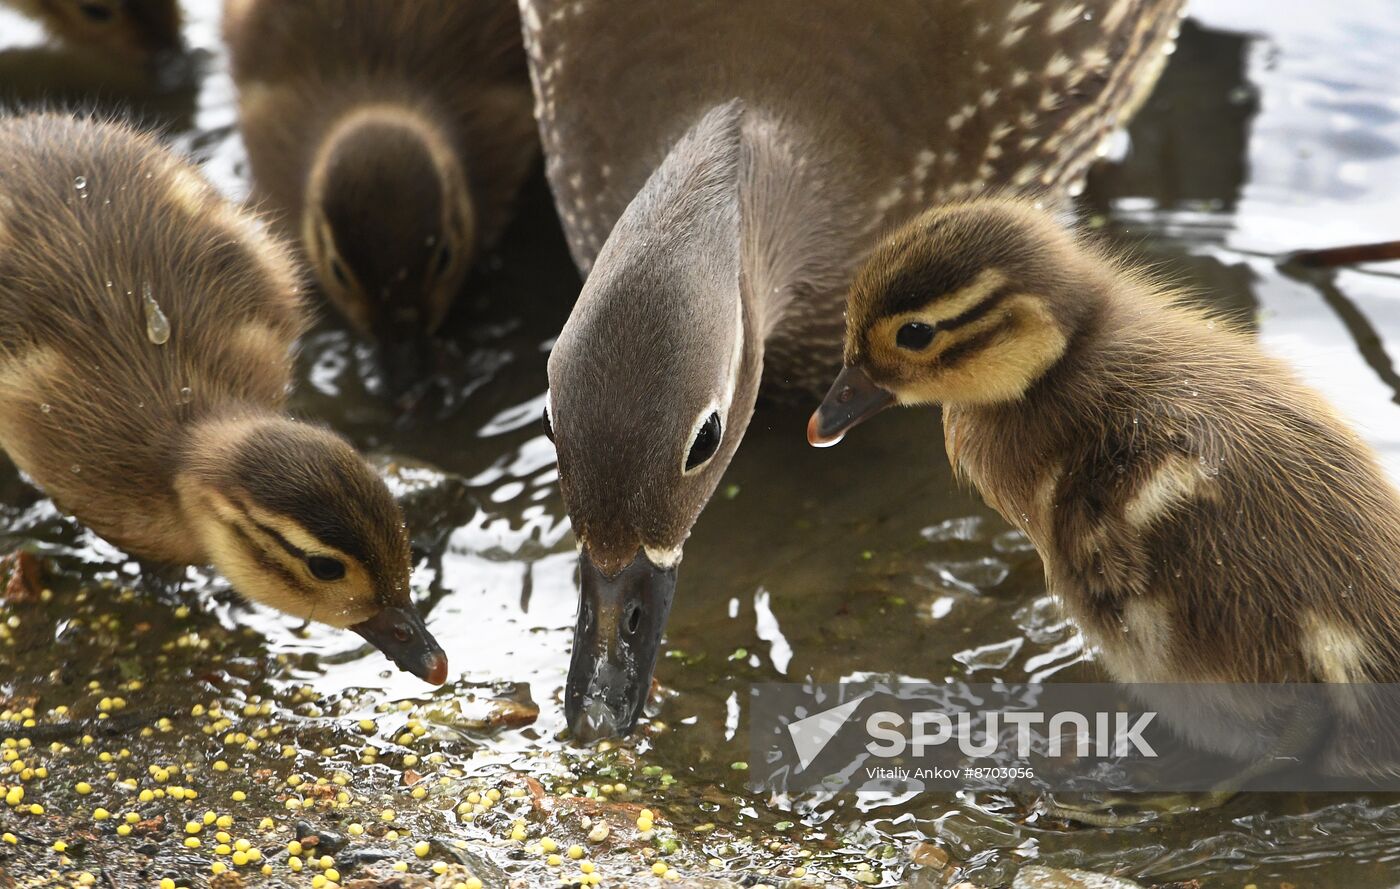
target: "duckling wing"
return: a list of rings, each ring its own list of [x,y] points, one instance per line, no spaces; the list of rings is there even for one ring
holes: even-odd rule
[[[549,176],[576,262],[587,271],[619,215],[675,141],[710,107],[734,98],[774,122],[791,144],[792,188],[848,233],[843,245],[823,244],[858,258],[875,235],[929,204],[1000,188],[1044,190],[1064,188],[1081,179],[1100,141],[1132,111],[1159,70],[1183,4],[1178,0],[884,0],[878,3],[814,0],[796,6],[787,0],[694,0],[681,4],[648,0],[520,0]]]

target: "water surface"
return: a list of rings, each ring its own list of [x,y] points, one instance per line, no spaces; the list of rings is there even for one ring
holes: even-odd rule
[[[1000,886],[1027,862],[1085,867],[1156,882],[1198,879],[1206,886],[1340,886],[1387,889],[1400,881],[1400,802],[1387,797],[1239,796],[1222,809],[1113,831],[1037,822],[1025,800],[942,796],[773,800],[750,794],[734,764],[747,756],[745,695],[749,682],[878,676],[1023,680],[1095,678],[1092,656],[1046,600],[1039,563],[1026,542],[949,476],[936,413],[913,410],[882,418],[836,450],[813,452],[802,439],[808,406],[764,406],[689,544],[658,678],[663,689],[650,732],[621,753],[626,769],[653,773],[620,797],[657,807],[678,828],[684,872],[797,868],[892,886],[914,877],[905,854],[924,840],[946,849],[957,875]],[[583,759],[554,736],[564,728],[561,701],[575,611],[574,549],[540,417],[547,351],[578,288],[541,176],[526,194],[523,214],[448,323],[457,353],[446,396],[405,420],[385,402],[368,352],[331,319],[306,341],[295,411],[336,426],[386,464],[405,499],[421,560],[413,582],[453,660],[454,681],[436,693],[358,649],[355,638],[237,602],[218,581],[195,572],[178,595],[141,581],[136,565],[68,520],[0,463],[0,549],[34,540],[62,571],[62,589],[99,579],[135,587],[125,620],[161,622],[183,602],[231,664],[257,664],[242,682],[216,684],[208,695],[235,702],[266,693],[289,731],[339,739],[349,722],[401,701],[428,710],[504,682],[524,685],[541,711],[531,727],[439,736],[436,745],[468,781],[509,782],[509,775],[562,775],[559,793],[608,781],[618,758]],[[1291,249],[1400,238],[1400,18],[1387,0],[1338,3],[1199,0],[1160,85],[1083,198],[1086,218],[1212,304],[1252,320],[1263,342],[1338,403],[1400,476],[1400,383],[1389,352],[1400,342],[1400,279],[1383,267],[1303,274],[1281,262]],[[203,77],[143,106],[230,196],[247,194],[247,171],[234,126],[233,94],[217,48],[216,3],[190,2],[189,40],[203,53]],[[37,29],[0,11],[0,89],[32,97],[68,68],[35,65]],[[448,808],[414,825],[476,840],[500,838],[500,824],[457,825]],[[154,699],[185,681],[154,663],[146,683]],[[307,683],[326,698],[319,718],[296,705],[294,689]],[[16,658],[9,695],[45,671]],[[503,850],[491,860],[524,874],[548,872]],[[387,750],[396,729],[379,713]],[[379,791],[380,774],[357,776]]]

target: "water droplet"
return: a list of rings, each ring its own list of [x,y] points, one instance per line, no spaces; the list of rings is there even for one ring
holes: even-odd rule
[[[180,400],[181,404],[188,404],[192,399],[193,392],[191,386],[184,386],[179,390]]]
[[[72,473],[77,474],[81,472],[81,468],[80,464],[73,463],[70,468]]]
[[[52,411],[52,406],[47,403],[41,403],[40,408],[41,412],[47,414]]]
[[[74,180],[74,188],[78,191],[80,198],[86,199],[87,195],[86,189],[88,184],[87,179],[83,176],[77,176]]]
[[[169,340],[171,331],[168,319],[154,297],[151,285],[148,281],[143,286],[143,299],[148,339],[154,344],[163,345]]]

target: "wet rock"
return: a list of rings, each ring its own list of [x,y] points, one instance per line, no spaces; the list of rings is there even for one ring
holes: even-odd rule
[[[16,604],[26,604],[38,601],[43,585],[43,568],[40,559],[28,551],[20,550],[0,560],[0,576],[5,579],[0,588],[0,601]]]
[[[318,830],[309,822],[302,820],[295,824],[299,840],[304,847],[316,849],[319,854],[328,854],[333,856],[346,846],[347,836],[328,830]]]
[[[1144,889],[1139,883],[1122,878],[1080,870],[1051,868],[1040,866],[1031,866],[1020,869],[1012,883],[1012,889]]]
[[[396,874],[389,876],[369,876],[355,879],[343,884],[343,889],[432,889],[434,882],[423,876],[412,874]]]
[[[208,882],[209,889],[242,889],[245,885],[245,881],[242,875],[238,872],[233,870],[229,870],[210,878]]]
[[[916,845],[911,851],[910,856],[913,863],[928,868],[942,868],[947,864],[949,857],[947,852],[935,844],[924,842]]]
[[[517,728],[533,724],[539,717],[539,706],[532,700],[528,683],[499,683],[484,687],[491,693],[483,695],[475,693],[457,696],[441,705],[426,710],[424,714],[427,720],[435,724],[463,731],[491,732],[506,728]]]

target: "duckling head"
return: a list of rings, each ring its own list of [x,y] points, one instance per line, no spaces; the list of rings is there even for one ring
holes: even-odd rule
[[[580,604],[565,698],[566,716],[576,737],[585,740],[630,733],[644,707],[673,596],[683,544],[734,453],[749,421],[758,388],[761,339],[744,299],[740,259],[738,109],[726,107],[710,114],[672,150],[613,228],[548,359],[549,391],[545,419],[557,450],[561,488],[580,549]]]
[[[57,36],[81,45],[100,47],[115,55],[148,59],[179,51],[181,44],[179,7],[177,0],[39,0],[35,5],[51,29]]]
[[[325,293],[359,331],[378,344],[391,387],[400,388],[423,374],[428,338],[441,324],[471,267],[475,245],[475,217],[464,174],[449,138],[426,116],[404,106],[368,106],[349,113],[334,126],[318,152],[309,177],[302,221],[304,245],[311,265]]]
[[[292,615],[356,631],[402,669],[436,685],[447,680],[447,659],[409,597],[410,551],[403,516],[384,483],[349,444],[332,432],[282,417],[232,417],[207,421],[196,426],[177,483],[183,510],[214,566],[247,598]]]
[[[1031,202],[1017,200],[985,199],[931,210],[888,236],[873,252],[854,280],[848,296],[845,366],[808,425],[808,439],[814,446],[834,446],[852,427],[889,406],[925,404],[984,405],[1017,400],[1059,360],[1092,306],[1091,296],[1102,284],[1102,274],[1070,234]]]

